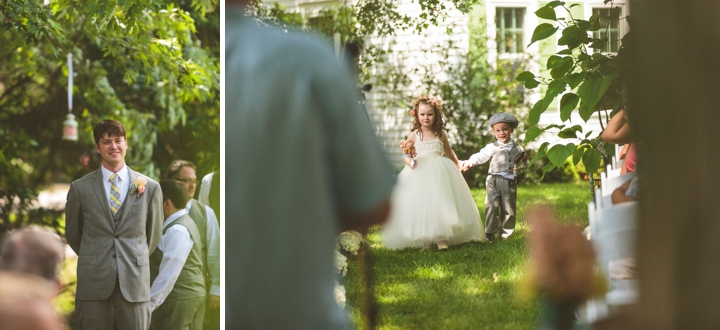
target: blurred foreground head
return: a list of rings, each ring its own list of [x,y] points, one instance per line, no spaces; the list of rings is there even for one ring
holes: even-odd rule
[[[53,283],[34,276],[9,272],[0,272],[0,329],[5,330],[60,330],[65,328],[55,310],[52,300],[55,296],[56,288]]]
[[[527,219],[532,229],[529,236],[529,243],[531,251],[530,271],[534,284],[545,293],[550,300],[557,304],[579,304],[585,301],[594,293],[604,290],[604,283],[595,276],[593,270],[596,263],[595,253],[590,243],[582,234],[582,228],[574,225],[558,225],[551,206],[542,205],[534,208],[530,211]]]
[[[57,234],[43,228],[34,226],[29,226],[9,233],[4,240],[0,254],[0,271],[12,272],[35,275],[51,281],[57,281],[58,267],[64,255],[64,247]]]

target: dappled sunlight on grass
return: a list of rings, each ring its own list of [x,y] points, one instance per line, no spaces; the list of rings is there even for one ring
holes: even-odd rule
[[[436,280],[451,276],[451,273],[447,271],[444,267],[437,265],[429,267],[420,267],[416,269],[414,273],[416,278],[421,279],[425,279]]]
[[[534,204],[547,203],[555,206],[559,217],[565,221],[581,225],[587,223],[587,204],[590,199],[589,190],[584,184],[546,184],[537,186],[519,186],[516,230],[507,241],[483,242],[473,242],[451,247],[446,251],[413,249],[393,250],[382,248],[381,227],[372,228],[367,237],[370,242],[375,278],[374,289],[380,312],[380,329],[537,329],[540,316],[539,302],[532,300],[517,299],[518,285],[525,275],[528,250],[526,239],[530,229],[523,217]],[[351,260],[346,282],[348,302],[358,299],[361,290],[358,286],[357,263]],[[474,188],[472,192],[484,221],[484,190]],[[357,309],[350,308],[351,319],[358,325],[361,316]]]

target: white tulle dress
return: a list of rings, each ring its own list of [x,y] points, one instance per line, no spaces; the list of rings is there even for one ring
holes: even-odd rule
[[[399,173],[397,185],[391,196],[392,207],[389,219],[383,229],[383,247],[391,249],[400,249],[410,247],[422,247],[427,243],[445,240],[449,245],[453,245],[474,240],[481,240],[484,236],[484,228],[477,207],[470,190],[459,170],[451,160],[443,156],[443,143],[438,137],[431,141],[422,141],[416,136],[415,143],[417,164],[413,170],[407,166]]]

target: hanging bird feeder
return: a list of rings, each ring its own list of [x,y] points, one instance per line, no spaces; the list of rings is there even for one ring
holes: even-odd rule
[[[66,119],[63,123],[63,140],[76,141],[78,140],[78,132],[77,128],[78,124],[75,117],[72,113],[72,101],[73,79],[72,54],[70,52],[67,57],[68,63],[68,106],[69,112],[66,117]]]

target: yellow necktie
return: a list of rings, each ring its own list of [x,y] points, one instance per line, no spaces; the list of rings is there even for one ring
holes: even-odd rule
[[[117,183],[118,182],[118,178],[117,174],[112,174],[110,177],[111,184],[110,197],[110,208],[114,216],[120,208],[121,204],[120,199],[120,190]]]

